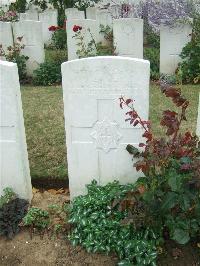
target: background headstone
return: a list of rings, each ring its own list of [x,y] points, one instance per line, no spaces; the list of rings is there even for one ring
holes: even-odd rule
[[[13,46],[13,40],[12,27],[12,23],[10,22],[4,22],[0,21],[0,45],[1,43],[4,50],[7,49],[8,46]]]
[[[197,125],[196,133],[200,138],[200,93],[199,95],[199,99],[198,112]]]
[[[42,24],[43,40],[45,44],[49,44],[51,42],[52,32],[47,29],[51,26],[57,26],[57,10],[47,10],[42,13],[39,13],[39,21],[43,23]]]
[[[178,25],[174,25],[173,27],[171,26],[161,25],[160,30],[160,73],[163,74],[170,74],[168,75],[174,74],[178,66],[178,64],[181,60],[180,56],[179,56],[184,46],[191,40],[192,26],[193,25],[187,24],[180,24]]]
[[[85,15],[84,11],[80,11],[76,8],[69,8],[65,10],[65,14],[67,19],[67,21],[75,19],[85,19]]]
[[[0,115],[0,184],[0,195],[2,195],[3,191],[6,187],[10,187],[22,198],[29,200],[31,200],[32,196],[31,178],[30,175],[25,133],[23,115],[19,82],[17,65],[13,63],[4,61],[0,61],[0,106],[1,110]]]
[[[120,56],[125,56],[137,58],[143,58],[143,21],[142,19],[134,18],[124,18],[120,19],[117,19],[113,21],[113,29],[114,45],[116,48],[116,54]]]
[[[44,47],[43,37],[42,32],[42,23],[38,21],[24,20],[26,21],[21,21],[13,23],[14,40],[15,38],[15,41],[17,37],[21,37],[23,36],[22,42],[25,46],[21,53],[29,57],[28,61],[27,62],[27,73],[28,75],[32,75],[34,70],[38,68],[39,64],[43,63],[45,58]]]
[[[19,16],[20,20],[29,20],[38,21],[38,12],[35,10],[29,10],[25,13],[19,13]]]
[[[129,123],[125,122],[125,114],[128,110],[122,110],[119,105],[119,98],[123,95],[129,98],[133,98],[136,110],[144,120],[148,120],[149,106],[149,90],[150,66],[149,61],[131,58],[106,56],[88,58],[62,63],[62,80],[64,103],[64,108],[66,135],[69,184],[71,198],[86,192],[85,185],[90,183],[92,179],[96,179],[100,185],[104,185],[111,181],[118,180],[123,184],[133,182],[141,175],[133,167],[132,157],[126,150],[127,144],[132,144],[137,147],[142,140],[143,129],[140,127],[133,128]]]
[[[88,46],[88,44],[92,39],[91,34],[96,42],[99,40],[99,32],[96,20],[91,20],[85,19],[83,20],[72,20],[68,21],[67,26],[67,38],[68,56],[68,60],[78,59],[78,55],[76,53],[79,48],[80,50],[80,46],[77,45],[78,42],[75,37],[74,39],[75,33],[73,30],[74,25],[77,25],[82,27],[81,34],[83,37],[83,41],[86,47]],[[89,28],[90,32],[88,30]]]
[[[96,20],[97,11],[96,7],[90,7],[86,8],[86,17],[87,19],[91,19]]]

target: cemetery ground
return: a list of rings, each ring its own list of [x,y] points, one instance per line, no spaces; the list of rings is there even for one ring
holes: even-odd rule
[[[64,122],[63,105],[62,90],[60,86],[44,87],[22,86],[21,90],[22,96],[27,142],[32,180],[35,185],[43,185],[44,187],[47,185],[56,187],[66,185],[67,174],[66,163],[66,154],[65,141]],[[159,88],[156,84],[152,83],[150,89],[150,119],[152,123],[153,130],[157,136],[164,133],[159,123],[162,112],[167,109],[174,108],[173,104],[161,93]],[[200,90],[200,85],[183,85],[182,88],[183,94],[190,100],[190,104],[187,115],[188,121],[184,123],[183,128],[184,130],[188,129],[195,132],[198,103],[198,97]]]
[[[107,255],[95,253],[87,253],[87,251],[79,246],[73,247],[68,240],[54,237],[49,237],[45,235],[41,237],[39,234],[34,234],[32,240],[30,237],[30,232],[24,228],[20,233],[15,236],[13,240],[6,240],[1,237],[0,240],[0,265],[3,266],[66,266],[70,265],[75,266],[115,266],[119,259],[114,255]],[[158,262],[157,266],[200,266],[200,249],[193,243],[188,244],[183,246],[175,244],[175,243],[171,241],[166,243],[163,249],[162,255],[159,256]],[[49,204],[60,204],[69,200],[69,196],[66,190],[52,190],[52,189],[44,191],[33,189],[33,195],[32,205],[46,210]]]

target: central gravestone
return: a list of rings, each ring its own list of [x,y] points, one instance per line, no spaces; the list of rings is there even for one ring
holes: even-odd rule
[[[141,127],[134,128],[125,122],[125,114],[127,110],[120,109],[119,104],[119,97],[124,96],[135,99],[135,107],[143,119],[148,120],[149,104],[149,86],[150,66],[149,62],[141,59],[137,59],[122,57],[95,57],[70,61],[62,64],[63,89],[66,136],[67,148],[69,183],[71,198],[86,192],[85,185],[96,179],[101,186],[115,180],[119,180],[123,184],[133,182],[141,175],[133,167],[133,162],[131,157],[126,150],[127,144],[131,144],[137,147],[142,140],[142,135],[143,131]]]

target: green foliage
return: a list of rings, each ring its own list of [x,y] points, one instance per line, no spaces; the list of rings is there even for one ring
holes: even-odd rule
[[[134,185],[127,185],[123,186],[116,182],[110,183],[102,187],[97,185],[97,181],[93,181],[90,185],[87,186],[88,194],[84,196],[80,196],[75,199],[72,204],[69,223],[73,224],[74,228],[69,237],[73,245],[82,245],[89,252],[103,252],[107,253],[114,252],[119,256],[120,260],[124,260],[118,265],[126,265],[123,263],[137,263],[137,265],[155,265],[155,261],[157,256],[156,247],[158,236],[149,228],[141,228],[137,229],[131,224],[123,223],[129,214],[128,211],[120,209],[121,203],[125,198],[128,192],[132,191],[134,189]]]
[[[26,0],[16,0],[16,1],[15,3],[11,3],[11,6],[10,4],[9,9],[17,12],[18,13],[24,13],[26,11],[26,7],[27,3]]]
[[[62,79],[61,74],[61,64],[66,61],[67,61],[67,54],[66,50],[60,50],[58,49],[54,50],[50,49],[46,49],[46,53],[45,56],[46,58],[45,63],[40,64],[40,67],[36,70],[34,72],[33,79],[33,83],[38,86],[40,85],[43,86],[56,84],[60,84]]]
[[[5,204],[6,204],[11,200],[15,198],[16,196],[14,192],[11,188],[6,188],[3,190],[4,193],[5,194],[0,197],[0,208]]]
[[[144,50],[144,59],[146,59],[150,61],[150,71],[151,79],[156,80],[158,80],[160,77],[159,69],[160,61],[160,52],[158,48],[150,47],[145,47]]]
[[[37,85],[45,86],[49,85],[58,84],[60,83],[62,79],[61,74],[61,65],[57,63],[47,62],[40,64],[40,67],[34,71],[33,80],[33,84]]]
[[[38,229],[39,231],[47,229],[50,224],[50,220],[48,211],[43,210],[39,208],[37,208],[33,207],[29,209],[26,215],[23,219],[23,224],[26,226],[30,226],[30,227]]]
[[[191,43],[190,41],[183,49],[180,55],[183,61],[179,65],[179,71],[181,75],[183,82],[188,83],[200,83],[200,15],[199,15],[194,18],[193,30]]]
[[[66,29],[62,28],[60,28],[53,32],[53,33],[50,46],[51,49],[67,49],[67,40]]]
[[[28,202],[26,200],[17,198],[16,194],[14,193],[12,189],[8,188],[6,188],[2,191],[4,191],[4,195],[0,197],[0,235],[6,236],[7,238],[12,239],[19,231],[19,224],[22,220],[27,211],[28,206]]]
[[[4,50],[1,44],[0,47],[0,56],[2,56],[6,58],[6,60],[17,64],[20,83],[25,81],[27,77],[26,68],[26,62],[28,59],[28,57],[24,55],[21,54],[21,51],[24,49],[25,45],[21,44],[22,40],[22,37],[18,37],[17,40],[17,42],[12,46],[7,47],[7,48],[8,49]]]

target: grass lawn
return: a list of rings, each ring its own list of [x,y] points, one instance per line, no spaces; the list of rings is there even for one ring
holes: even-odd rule
[[[22,86],[21,90],[25,123],[27,141],[31,174],[32,178],[58,178],[63,179],[67,177],[67,169],[64,126],[63,108],[62,91],[60,86],[56,87],[42,87]],[[154,86],[151,86],[150,95],[150,118],[152,122],[154,133],[159,136],[164,133],[159,125],[160,118],[163,110],[169,109],[174,110],[174,107],[170,100],[162,95],[158,87]],[[198,102],[198,95],[200,91],[200,85],[188,85],[183,87],[183,93],[190,101],[190,105],[188,109],[188,121],[184,123],[184,129],[188,129],[195,132],[196,125]]]

